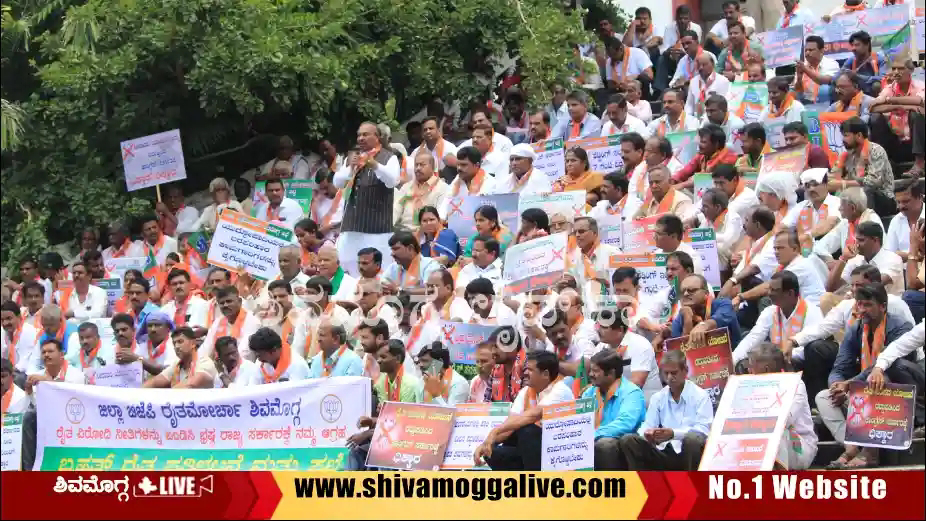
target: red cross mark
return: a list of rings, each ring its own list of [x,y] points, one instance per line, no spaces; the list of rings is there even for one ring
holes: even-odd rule
[[[580,205],[577,207],[573,206],[573,209],[575,213],[575,216],[584,216],[584,205]]]
[[[558,250],[555,250],[557,249],[552,250],[553,256],[552,261],[554,261],[558,259],[561,259],[565,261],[565,259],[563,256],[563,252],[564,252],[566,248],[564,247]]]
[[[865,20],[865,19],[867,15],[863,10],[858,16],[858,27],[861,28],[862,26],[866,26],[867,28],[867,24]]]
[[[129,158],[134,157],[134,144],[131,144],[125,147],[122,147],[123,153],[123,159],[124,161]]]
[[[720,457],[724,456],[723,451],[725,447],[726,443],[720,442],[718,442],[717,447],[716,454],[715,452],[714,458]]]
[[[452,216],[456,213],[463,215],[462,208],[463,201],[461,198],[456,204],[454,199],[450,199],[449,204],[450,208],[447,217],[448,221],[451,216]]]
[[[450,324],[443,326],[443,332],[445,339],[448,343],[452,343],[452,336],[457,326],[449,325]]]
[[[773,403],[773,407],[776,406],[783,406],[782,398],[787,394],[787,391],[784,391],[780,393],[776,392],[775,395],[775,402]]]

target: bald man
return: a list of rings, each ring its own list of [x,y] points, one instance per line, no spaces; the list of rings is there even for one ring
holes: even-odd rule
[[[357,283],[357,279],[345,272],[340,263],[337,248],[328,243],[320,248],[317,257],[318,274],[325,277],[331,282],[332,288],[332,300],[336,302],[343,301],[352,301],[355,294]]]
[[[715,72],[715,60],[712,54],[703,53],[695,59],[698,72],[690,81],[685,109],[689,117],[698,118],[704,116],[705,103],[708,97],[714,93],[725,97],[730,87],[730,82],[722,75]]]
[[[277,279],[289,283],[293,294],[293,304],[296,308],[303,309],[307,306],[301,297],[305,295],[305,285],[310,277],[301,271],[301,252],[299,246],[289,245],[281,248],[278,255],[280,274]],[[244,308],[252,313],[267,305],[271,299],[268,286],[270,281],[255,283],[248,273],[242,272],[237,283],[238,287],[254,288],[251,293],[244,298]],[[260,290],[255,289],[259,284]]]
[[[383,142],[380,130],[371,122],[362,123],[357,132],[357,144],[359,152],[351,156],[334,176],[334,185],[344,190],[345,210],[337,243],[339,256],[343,260],[345,270],[354,275],[358,273],[356,262],[358,250],[367,247],[373,247],[383,251],[390,251],[388,242],[393,230],[394,189],[400,182],[400,164],[396,155]]]

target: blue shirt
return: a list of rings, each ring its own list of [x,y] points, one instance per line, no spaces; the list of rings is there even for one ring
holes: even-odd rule
[[[417,281],[412,287],[424,288],[428,277],[432,273],[441,269],[441,265],[434,259],[421,255],[418,268]],[[401,289],[406,289],[406,285],[402,282],[405,277],[405,269],[398,262],[394,262],[386,268],[383,275],[383,279],[391,281],[399,285]]]
[[[790,17],[789,27],[806,26],[812,25],[816,23],[818,19],[809,9],[799,6]],[[782,29],[785,20],[785,16],[783,16],[778,19],[776,29]]]
[[[739,343],[742,337],[741,331],[736,314],[732,306],[732,301],[727,298],[715,298],[712,303],[710,318],[717,323],[717,328],[728,327],[731,337],[731,349],[734,349]],[[678,314],[673,321],[671,325],[671,335],[673,338],[683,336],[682,332],[684,323],[682,315]]]
[[[62,342],[65,355],[67,351],[69,340],[73,334],[77,334],[79,324],[72,321],[67,321],[65,325],[65,331]],[[56,338],[54,334],[50,335],[46,332],[43,332],[39,339],[38,345],[41,346],[47,340]],[[44,369],[44,364],[39,355],[39,363]]]
[[[601,130],[601,123],[598,117],[589,112],[584,118],[580,126],[579,138],[594,137],[598,137]],[[571,117],[567,117],[558,121],[556,125],[552,130],[551,139],[562,138],[567,141],[570,139],[572,125],[572,121]]]
[[[425,240],[421,245],[421,256],[430,258],[437,257],[446,255],[451,263],[455,262],[461,251],[458,237],[455,232],[449,229],[443,229],[437,236],[435,240]]]
[[[890,70],[889,65],[884,56],[879,52],[875,51],[867,61],[860,65],[856,71],[863,92],[870,96],[874,96],[873,85],[883,80],[886,73]],[[851,71],[857,57],[853,54],[842,64],[842,71]],[[871,58],[876,60],[878,67],[877,73],[875,73]]]
[[[681,440],[690,432],[698,432],[705,436],[709,434],[714,415],[712,402],[709,394],[690,380],[686,381],[678,402],[674,400],[668,385],[652,396],[643,423],[637,431],[642,436],[646,430],[658,428],[669,428],[673,430],[674,437],[668,442],[664,442],[657,447],[662,451],[667,443],[671,443],[677,454],[681,453]]]
[[[341,356],[337,356],[337,352],[333,353],[331,357],[327,360],[327,364],[335,363],[328,377],[340,376],[361,376],[363,372],[363,365],[362,360],[349,346]],[[309,372],[309,378],[322,378],[324,364],[322,360],[323,352],[319,351],[311,360]]]
[[[645,415],[644,396],[642,390],[636,385],[630,381],[622,378],[617,391],[611,399],[605,402],[600,424],[595,433],[595,440],[603,437],[616,438],[637,430]],[[582,394],[582,398],[597,398],[598,386],[589,386]]]
[[[874,364],[872,359],[872,366],[863,371],[860,364],[864,331],[864,325],[863,321],[857,321],[853,326],[847,329],[828,378],[829,385],[835,383],[854,379],[859,380],[865,380]],[[913,325],[899,316],[886,314],[883,320],[886,320],[884,348],[912,329]]]

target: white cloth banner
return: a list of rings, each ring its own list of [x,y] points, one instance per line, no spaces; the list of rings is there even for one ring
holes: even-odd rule
[[[371,385],[368,377],[334,377],[227,389],[119,389],[44,381],[36,390],[38,421],[35,470],[92,470],[96,471],[155,470],[277,470],[344,469],[349,453],[345,445],[347,438],[357,432],[357,419],[371,414]]]

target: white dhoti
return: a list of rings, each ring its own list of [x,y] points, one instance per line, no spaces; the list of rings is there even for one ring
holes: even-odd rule
[[[389,240],[393,234],[389,233],[381,234],[373,234],[350,231],[345,232],[341,232],[337,238],[336,245],[341,266],[346,272],[355,277],[360,278],[357,261],[357,255],[360,250],[369,247],[375,248],[381,252],[383,257],[383,267],[387,266],[391,261],[391,250],[388,244]]]

